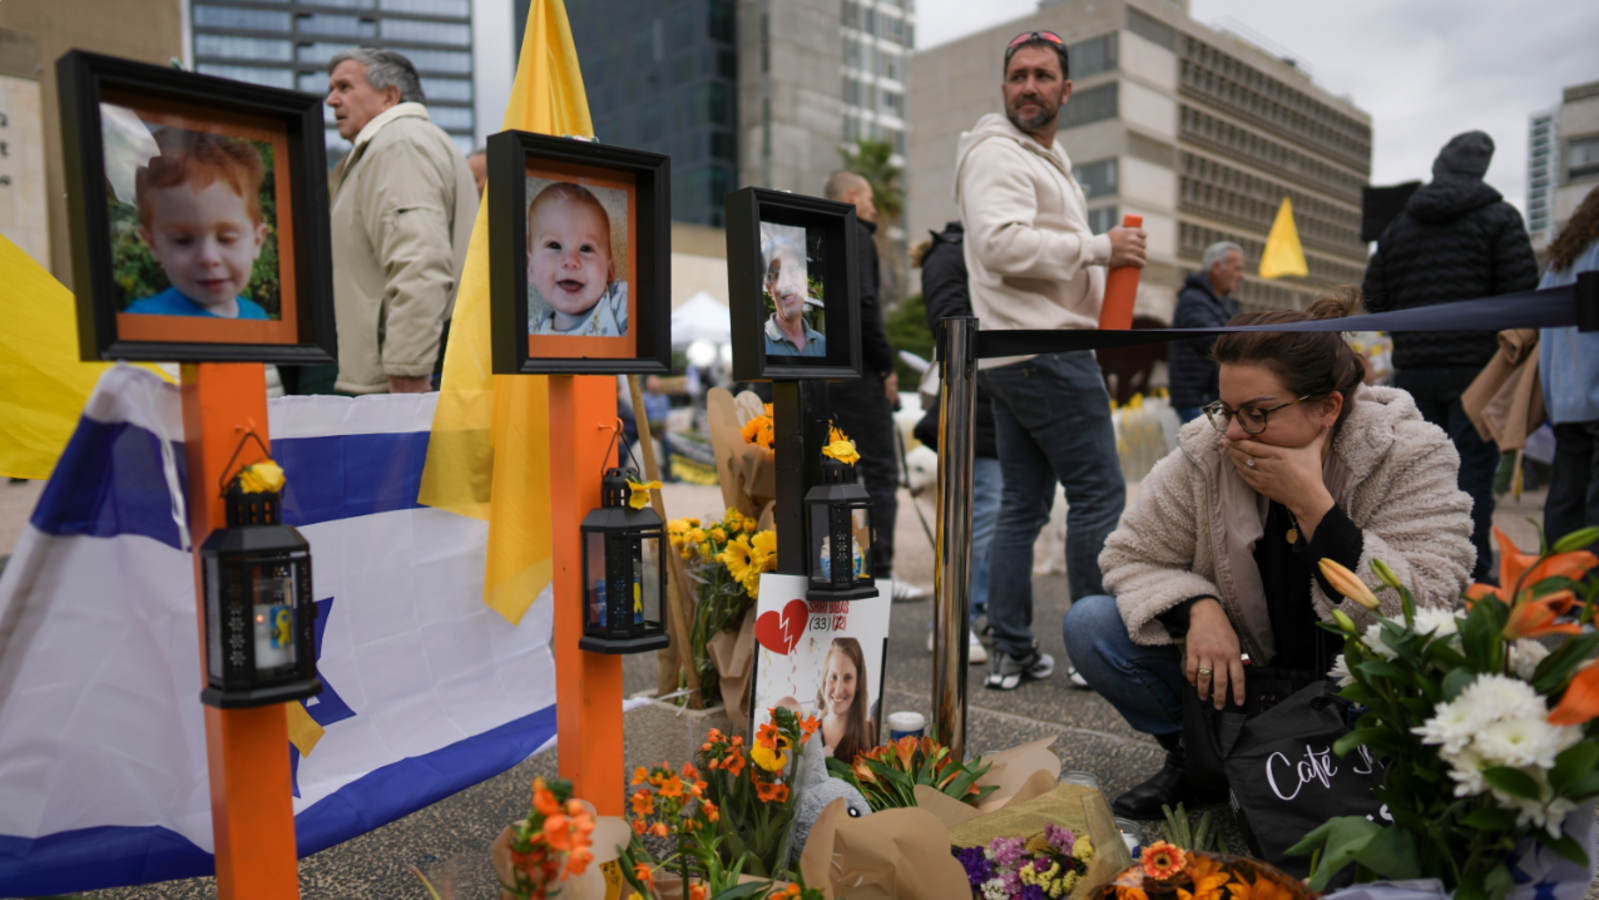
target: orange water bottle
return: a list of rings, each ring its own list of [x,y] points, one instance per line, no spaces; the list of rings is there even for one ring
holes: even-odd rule
[[[1107,275],[1099,325],[1101,330],[1127,330],[1131,328],[1140,274],[1139,267],[1129,265],[1110,268]],[[1139,228],[1142,224],[1142,216],[1128,214],[1123,217],[1122,227]]]

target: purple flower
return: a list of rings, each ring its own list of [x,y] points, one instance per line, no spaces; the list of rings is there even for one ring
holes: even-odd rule
[[[1022,886],[1019,896],[1020,900],[1046,900],[1046,896],[1044,890],[1039,886],[1034,884]]]
[[[1023,838],[1006,838],[1000,837],[992,840],[988,849],[988,855],[997,867],[1011,867],[1017,865],[1025,851]]]
[[[980,885],[992,876],[992,865],[985,855],[982,847],[975,847],[958,850],[952,849],[952,853],[958,858],[965,870],[970,885],[975,887]]]
[[[1070,857],[1075,843],[1075,835],[1069,829],[1050,823],[1045,827],[1045,835],[1046,841],[1063,855]]]

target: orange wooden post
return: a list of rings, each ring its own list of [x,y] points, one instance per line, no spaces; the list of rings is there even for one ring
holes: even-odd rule
[[[204,706],[212,809],[218,896],[224,900],[239,898],[298,898],[298,876],[286,715],[281,703],[252,709],[221,709]],[[225,525],[221,487],[228,461],[249,429],[267,443],[268,431],[264,369],[262,363],[201,363],[182,366],[182,396],[191,540],[197,549],[213,529]],[[197,552],[195,557],[202,672],[205,658],[204,589]],[[234,467],[257,461],[255,455],[245,452]]]
[[[624,815],[624,783],[621,656],[583,652],[577,645],[583,633],[583,581],[579,524],[588,512],[600,506],[602,469],[616,464],[605,459],[617,424],[615,377],[608,376],[550,376],[549,383],[551,496],[554,564],[554,653],[556,666],[559,769],[561,777],[573,781],[575,795],[591,802],[600,815]]]

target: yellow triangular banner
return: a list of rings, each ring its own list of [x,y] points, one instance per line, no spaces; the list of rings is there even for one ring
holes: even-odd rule
[[[74,295],[18,246],[0,235],[0,318],[5,324],[0,329],[0,435],[0,476],[34,479],[47,479],[76,427],[85,404],[100,376],[112,364],[80,362]],[[168,379],[156,366],[144,366]]]
[[[454,310],[441,386],[418,502],[490,522],[483,601],[516,625],[552,576],[547,378],[540,376],[493,376],[490,330],[487,208],[493,193],[488,191],[478,212]],[[534,0],[530,9],[522,49],[502,129],[590,137],[593,133],[576,52],[562,0]]]
[[[1259,269],[1259,276],[1264,279],[1272,279],[1284,276],[1304,277],[1308,275],[1308,267],[1293,218],[1291,199],[1285,195],[1268,236]]]

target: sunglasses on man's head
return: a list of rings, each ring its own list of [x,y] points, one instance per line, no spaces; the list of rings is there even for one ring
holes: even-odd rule
[[[1048,31],[1036,30],[1022,33],[1010,41],[1005,52],[1005,60],[1007,64],[1012,56],[1021,46],[1040,41],[1048,42],[1058,46],[1064,51],[1065,45],[1063,39],[1055,33]]]

